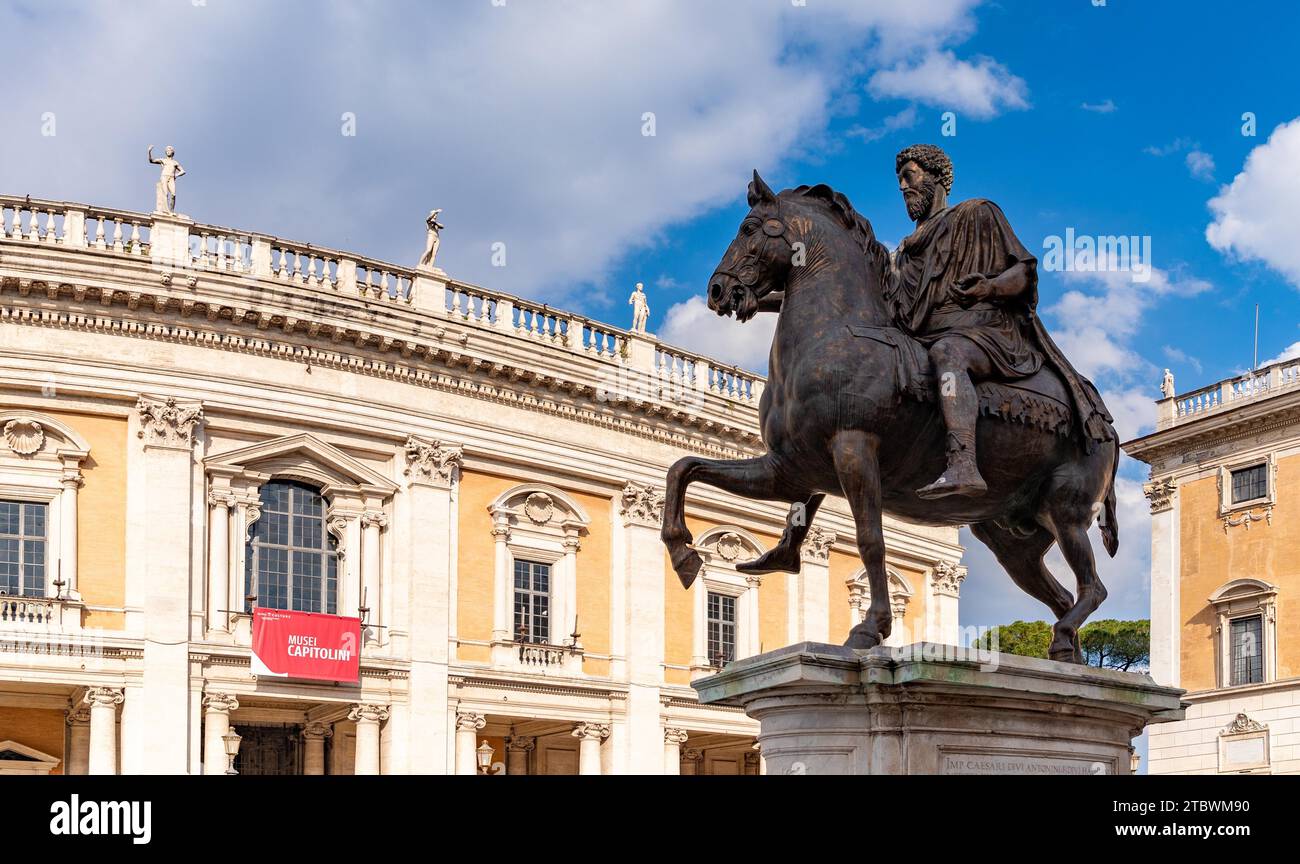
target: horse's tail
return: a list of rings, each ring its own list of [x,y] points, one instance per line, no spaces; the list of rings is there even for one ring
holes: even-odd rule
[[[1118,525],[1116,514],[1116,501],[1115,484],[1120,456],[1117,437],[1114,442],[1115,448],[1115,454],[1114,463],[1104,502],[1104,515],[1100,526],[1104,548],[1112,559],[1117,553],[1119,544]]]

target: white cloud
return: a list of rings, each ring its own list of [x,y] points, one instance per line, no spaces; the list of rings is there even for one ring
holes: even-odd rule
[[[762,313],[744,324],[732,318],[722,318],[708,308],[703,297],[695,296],[674,305],[668,311],[657,335],[666,342],[689,349],[750,370],[766,373],[769,352],[777,321],[777,315]]]
[[[1168,145],[1159,146],[1151,145],[1144,148],[1143,152],[1153,156],[1162,157],[1196,146],[1190,139],[1181,137],[1176,139]]]
[[[1162,351],[1166,358],[1176,363],[1184,363],[1190,367],[1199,374],[1202,370],[1202,365],[1199,359],[1173,346],[1166,345],[1162,347]]]
[[[1185,162],[1192,176],[1198,179],[1209,181],[1214,180],[1215,162],[1211,155],[1200,150],[1193,150],[1185,157]]]
[[[1083,110],[1095,113],[1107,114],[1115,112],[1119,109],[1112,99],[1107,99],[1103,102],[1099,103],[1092,103],[1084,102],[1080,106]]]
[[[424,242],[423,218],[432,207],[445,208],[440,263],[455,277],[552,302],[601,283],[622,254],[657,241],[666,227],[742,197],[752,167],[778,173],[781,161],[816,144],[825,132],[832,100],[858,76],[965,38],[973,31],[976,0],[929,0],[902,5],[889,0],[822,0],[801,8],[791,4],[678,0],[633,4],[588,1],[453,4],[251,3],[230,1],[205,4],[42,4],[38,14],[8,5],[0,8],[8,68],[42,70],[26,86],[9,89],[0,111],[0,190],[117,207],[150,210],[156,173],[143,159],[145,144],[174,144],[188,173],[180,182],[179,206],[200,221],[260,231],[413,264]],[[40,116],[56,113],[58,137],[40,137]],[[133,82],[110,99],[92,81]],[[343,112],[356,114],[356,137],[339,134]],[[491,266],[492,243],[505,243],[507,267]],[[655,114],[655,137],[641,134],[646,112]],[[58,63],[49,62],[49,44],[59,44]],[[607,298],[617,306],[622,285]]]
[[[1296,359],[1300,359],[1300,342],[1295,342],[1286,348],[1278,355],[1261,363],[1260,368],[1277,363]]]
[[[1300,196],[1300,117],[1277,127],[1266,142],[1251,151],[1241,172],[1208,203],[1215,219],[1206,229],[1206,240],[1218,251],[1248,261],[1261,261],[1281,274],[1296,287],[1300,288],[1300,245],[1297,241],[1296,204]]]
[[[856,125],[847,130],[846,134],[850,137],[857,138],[869,143],[881,139],[891,132],[911,128],[915,126],[918,120],[918,112],[913,104],[898,113],[885,117],[880,126],[871,128]]]
[[[1012,74],[1006,67],[989,57],[977,57],[974,62],[957,58],[951,51],[931,51],[918,61],[898,63],[894,68],[875,72],[868,84],[868,90],[875,98],[905,98],[944,109],[957,111],[979,119],[988,119],[1006,110],[1023,110],[1028,108],[1028,89],[1024,80]]]

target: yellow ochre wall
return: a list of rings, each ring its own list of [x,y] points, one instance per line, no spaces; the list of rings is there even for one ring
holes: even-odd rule
[[[68,412],[46,411],[47,415],[65,423],[86,439],[90,446],[90,456],[81,463],[84,484],[78,493],[78,581],[84,602],[88,605],[123,607],[125,597],[125,529],[127,421],[123,418],[95,416]],[[124,629],[124,614],[119,612],[86,611],[84,626],[117,630]]]
[[[56,709],[47,709],[0,707],[0,740],[11,740],[57,758],[64,759],[64,713]],[[64,774],[65,764],[61,762],[50,774]]]
[[[1300,456],[1279,459],[1276,481],[1277,495],[1271,522],[1254,522],[1248,530],[1243,526],[1230,527],[1226,532],[1219,511],[1218,477],[1212,476],[1180,485],[1180,536],[1181,686],[1193,692],[1218,687],[1215,665],[1219,655],[1216,640],[1217,615],[1207,598],[1226,583],[1238,578],[1256,578],[1278,586],[1276,617],[1277,677],[1281,679],[1300,675],[1300,508],[1295,499],[1295,490],[1300,488]]]

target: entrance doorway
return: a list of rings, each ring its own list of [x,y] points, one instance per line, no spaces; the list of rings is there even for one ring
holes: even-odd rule
[[[274,776],[298,775],[302,773],[302,749],[301,744],[302,726],[294,724],[262,725],[251,725],[239,724],[235,729],[242,738],[234,765],[239,775]]]

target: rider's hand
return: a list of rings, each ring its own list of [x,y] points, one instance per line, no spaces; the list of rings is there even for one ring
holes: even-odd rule
[[[973,273],[964,277],[951,287],[950,292],[960,305],[967,307],[977,302],[990,298],[993,294],[993,287],[983,275],[978,273]]]

